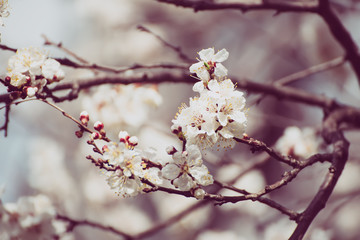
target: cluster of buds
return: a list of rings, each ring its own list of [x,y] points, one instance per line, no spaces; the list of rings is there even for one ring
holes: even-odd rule
[[[89,119],[89,115],[87,111],[82,111],[80,114],[80,118],[79,118],[81,123],[85,126],[87,126],[90,118]],[[75,134],[78,138],[81,138],[82,137],[84,132],[84,128],[80,126],[79,125],[80,129],[81,130],[76,131]]]
[[[99,139],[106,136],[106,132],[104,128],[104,124],[101,122],[100,121],[96,121],[94,124],[94,129],[98,132],[93,132],[91,135],[92,139],[95,139],[93,140]]]
[[[127,131],[120,131],[118,137],[120,142],[124,143],[127,148],[132,149],[136,146],[138,145],[138,138],[135,136],[130,136]]]

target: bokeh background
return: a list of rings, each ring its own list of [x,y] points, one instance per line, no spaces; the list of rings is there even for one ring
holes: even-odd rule
[[[273,11],[251,12],[244,14],[238,11],[197,12],[148,0],[31,0],[10,0],[10,16],[4,20],[6,26],[0,28],[2,35],[2,44],[15,48],[30,47],[43,47],[43,33],[53,42],[62,42],[64,46],[90,62],[111,66],[129,66],[135,63],[149,64],[166,62],[183,63],[172,50],[166,47],[153,35],[138,30],[137,26],[141,24],[172,44],[178,46],[195,62],[199,50],[210,47],[220,50],[225,47],[230,53],[229,59],[223,64],[228,68],[230,76],[268,83],[285,76],[343,55],[343,51],[331,35],[320,17],[310,14],[283,13],[275,16]],[[115,195],[109,188],[100,172],[84,157],[92,151],[85,140],[75,138],[76,125],[51,107],[40,102],[31,101],[12,107],[8,137],[0,136],[0,185],[5,185],[5,192],[2,197],[3,202],[15,202],[19,197],[44,193],[52,199],[59,212],[77,219],[88,219],[108,225],[129,233],[135,233],[148,229],[154,224],[165,220],[194,204],[197,200],[161,193],[144,194],[135,198],[124,199]],[[147,239],[264,239],[268,240],[287,239],[296,225],[279,212],[261,204],[252,202],[241,202],[233,205],[214,206],[209,204],[196,210],[172,226],[155,234]],[[356,150],[360,139],[357,132],[348,131],[346,135],[351,142],[350,159],[332,197],[325,208],[314,221],[306,237],[312,240],[359,239],[360,205],[360,189],[359,185],[360,161]],[[248,108],[248,135],[265,142],[270,146],[274,145],[287,126],[320,128],[323,115],[319,109],[266,96],[259,104],[255,104],[258,95],[246,93]],[[171,122],[181,104],[195,95],[190,84],[167,83],[157,86],[163,100],[161,105],[149,111],[147,120],[136,128],[124,129],[125,125],[107,127],[108,133],[116,136],[119,130],[128,130],[139,137],[141,147],[156,147],[160,158],[169,158],[163,150],[170,144],[179,144],[170,133]],[[286,168],[278,162],[266,160],[265,154],[251,154],[247,146],[238,145],[231,151],[207,152],[204,157],[211,172],[217,179],[226,181],[256,162],[263,161],[258,167],[248,172],[236,182],[236,186],[252,191],[256,191],[280,179]],[[291,86],[327,96],[354,106],[359,106],[359,86],[355,77],[348,65],[339,67],[304,78],[291,84]],[[304,171],[290,184],[270,196],[286,206],[299,211],[305,208],[320,185],[328,168],[327,164],[318,165]],[[353,1],[332,1],[333,7],[358,44],[360,44],[360,7]],[[80,226],[73,231],[73,239],[119,239],[112,234]],[[81,93],[75,101],[61,103],[58,105],[76,118],[84,108],[84,100],[92,96],[96,89]],[[92,75],[91,71],[64,68],[67,74],[65,81],[73,81]],[[7,59],[14,53],[0,50],[0,76],[6,76]],[[68,56],[57,48],[46,46],[52,57]],[[2,124],[4,117],[2,108],[0,119]],[[0,87],[0,93],[6,92],[5,87]]]

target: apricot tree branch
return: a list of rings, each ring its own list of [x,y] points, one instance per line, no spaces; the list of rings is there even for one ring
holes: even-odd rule
[[[289,239],[290,240],[301,240],[315,217],[325,206],[343,170],[347,160],[348,159],[349,143],[345,138],[340,128],[340,124],[347,123],[360,127],[360,110],[352,108],[342,108],[333,111],[326,117],[323,123],[323,131],[322,133],[325,140],[333,145],[332,163],[328,173],[318,191],[304,212],[301,213],[297,227]]]

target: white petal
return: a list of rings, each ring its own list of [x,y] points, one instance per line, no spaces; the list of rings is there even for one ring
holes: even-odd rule
[[[191,175],[193,176],[198,184],[205,186],[209,185],[213,183],[213,179],[211,175],[210,175],[206,166],[204,165],[202,165],[198,167],[194,167],[189,170]]]
[[[219,82],[215,80],[211,80],[210,82],[209,80],[208,87],[209,89],[214,92],[219,92],[220,90],[220,86]]]
[[[221,63],[217,63],[216,66],[214,73],[216,76],[221,77],[225,77],[227,75],[228,71]]]
[[[217,116],[219,122],[222,126],[226,126],[228,122],[228,115],[223,113],[224,112],[219,112]]]
[[[176,165],[171,163],[162,168],[161,173],[162,171],[162,176],[167,179],[172,180],[178,177],[180,173],[180,168]]]
[[[204,63],[201,61],[197,63],[191,65],[189,69],[191,73],[196,73],[200,70],[198,69],[205,68]]]
[[[197,145],[191,145],[187,147],[187,150],[189,154],[188,156],[188,160],[187,161],[189,166],[197,166],[202,164],[202,156],[200,151]]]
[[[196,72],[198,78],[199,77],[201,80],[206,81],[210,80],[210,75],[207,69],[205,67],[201,69],[200,68],[198,72]]]
[[[207,48],[209,49],[204,49],[199,52],[199,55],[201,59],[202,60],[206,62],[211,61],[213,59],[214,55],[215,52],[213,48]]]
[[[193,87],[193,91],[196,92],[197,92],[201,93],[204,89],[204,83],[203,81],[199,81],[195,83]]]
[[[212,61],[217,62],[221,62],[225,61],[228,57],[229,56],[229,52],[225,49],[223,49],[219,51],[213,56]]]
[[[193,181],[190,176],[186,175],[188,174],[184,174],[178,178],[174,180],[174,186],[178,188],[183,191],[187,191],[189,190],[195,185]]]

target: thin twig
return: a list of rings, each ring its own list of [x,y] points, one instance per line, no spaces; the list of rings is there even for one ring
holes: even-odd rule
[[[317,9],[317,1],[304,2],[290,1],[278,2],[264,1],[261,3],[218,3],[210,1],[202,0],[196,0],[198,1],[190,0],[156,0],[159,2],[170,4],[186,8],[192,8],[195,12],[200,11],[229,10],[239,10],[243,12],[251,11],[256,10],[274,10],[278,13],[283,12],[315,12]]]
[[[94,132],[86,126],[84,125],[79,121],[67,113],[62,109],[54,104],[53,104],[50,102],[44,99],[38,99],[41,101],[49,105],[59,111],[66,117],[70,119],[74,122],[77,123],[80,128],[91,134],[92,133]]]
[[[309,76],[323,71],[337,67],[345,63],[346,59],[344,56],[340,56],[331,60],[311,67],[295,73],[289,75],[274,81],[275,86],[276,85],[286,85],[293,82],[298,80]]]
[[[121,236],[128,240],[133,239],[129,234],[125,233],[114,228],[110,226],[105,226],[101,224],[87,220],[76,220],[64,215],[57,214],[56,218],[62,221],[68,222],[70,224],[68,228],[68,231],[72,231],[74,227],[81,226],[81,225],[86,226],[87,226],[103,230],[104,231],[110,232],[119,236]]]
[[[152,35],[160,41],[164,46],[169,48],[176,52],[179,57],[186,62],[193,62],[194,60],[190,58],[186,55],[183,52],[179,46],[175,46],[167,41],[165,40],[157,34],[156,34],[147,28],[142,25],[138,25],[137,28],[138,29],[141,31],[148,33]]]

